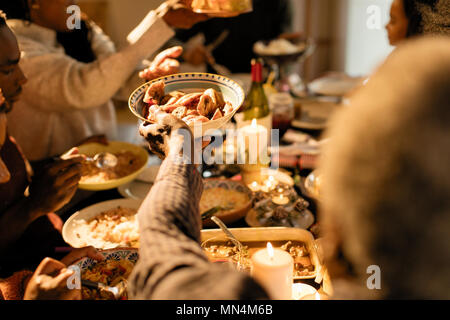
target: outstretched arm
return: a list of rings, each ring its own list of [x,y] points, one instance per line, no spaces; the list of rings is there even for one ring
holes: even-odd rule
[[[136,299],[261,299],[268,297],[262,288],[247,275],[220,265],[216,265],[209,262],[200,245],[200,237],[201,223],[199,211],[199,205],[203,184],[201,177],[194,164],[178,163],[175,159],[178,152],[177,146],[184,144],[184,136],[178,134],[177,126],[184,127],[176,118],[163,114],[162,125],[148,126],[141,130],[149,141],[156,138],[152,133],[161,132],[157,129],[170,128],[171,135],[158,139],[170,145],[170,150],[165,149],[166,158],[161,167],[154,185],[139,210],[140,238],[140,258],[130,278],[131,288],[130,292],[132,297]],[[161,120],[161,116],[157,115],[157,119]],[[156,146],[151,141],[150,146]]]

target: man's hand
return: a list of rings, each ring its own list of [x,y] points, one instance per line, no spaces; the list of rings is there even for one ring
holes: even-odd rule
[[[183,133],[190,136],[191,141],[193,144],[193,136],[191,131],[187,124],[174,116],[163,111],[158,107],[154,107],[153,115],[154,114],[155,123],[153,124],[147,122],[142,124],[140,127],[140,134],[146,139],[149,144],[149,149],[159,157],[163,159],[168,156],[171,152],[175,153],[181,151],[184,142],[183,135],[180,130],[184,130]]]
[[[58,210],[68,203],[73,196],[78,186],[79,181],[81,177],[81,163],[83,159],[82,157],[73,157],[68,160],[58,160],[51,163],[46,166],[33,177],[29,190],[30,194],[29,198],[31,202],[31,209],[35,214],[34,219],[38,218],[38,217]]]
[[[189,29],[195,24],[202,21],[209,19],[208,15],[194,13],[191,9],[192,0],[181,0],[180,3],[183,4],[183,7],[178,7],[174,9],[169,10],[163,17],[164,21],[169,25],[175,28],[185,29]]]
[[[68,278],[75,273],[71,270],[66,268],[66,265],[56,260],[49,258],[45,258],[39,265],[29,281],[25,291],[24,300],[81,300],[81,291],[73,289],[74,290],[69,289],[67,283]]]
[[[163,51],[157,55],[149,67],[139,73],[139,77],[147,81],[167,75],[173,74],[178,72],[180,64],[175,58],[179,57],[183,53],[183,48],[180,46],[176,46],[171,48],[170,48]]]

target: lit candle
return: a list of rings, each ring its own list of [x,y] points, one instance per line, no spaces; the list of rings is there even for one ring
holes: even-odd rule
[[[248,151],[248,158],[246,163],[253,165],[260,164],[267,164],[264,162],[268,161],[267,149],[268,144],[267,133],[267,128],[261,125],[258,125],[256,119],[253,119],[251,125],[243,127],[239,130],[239,134],[243,136],[245,141],[244,145],[240,145],[242,152]]]
[[[272,200],[275,204],[281,205],[285,205],[289,203],[290,199],[282,194],[273,197]]]
[[[248,185],[249,189],[253,191],[254,192],[256,192],[260,190],[261,189],[259,184],[257,184],[259,183],[255,181],[253,182],[252,183]]]
[[[257,251],[252,257],[252,276],[264,287],[271,298],[277,300],[288,300],[292,299],[292,289],[293,279],[294,261],[290,254],[280,249],[274,249],[270,243],[268,243],[267,248]]]
[[[278,188],[276,193],[272,199],[272,202],[279,205],[285,205],[289,203],[290,201],[289,197],[286,190],[284,188],[280,187],[281,188]]]

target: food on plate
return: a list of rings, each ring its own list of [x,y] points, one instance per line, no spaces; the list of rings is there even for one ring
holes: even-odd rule
[[[252,8],[252,0],[193,0],[191,5],[194,10],[201,10],[220,11],[237,12],[241,12],[249,10]]]
[[[91,161],[84,161],[82,167],[82,176],[79,183],[100,183],[105,182],[110,180],[122,178],[129,175],[138,170],[145,164],[143,159],[130,151],[121,151],[113,154],[117,157],[118,162],[116,166],[101,169],[97,167],[95,163]]]
[[[245,193],[234,189],[228,189],[217,187],[204,190],[199,205],[203,220],[207,219],[214,215],[219,217],[226,215],[231,212],[237,210],[244,208],[248,205],[251,200],[249,196]]]
[[[202,243],[202,246],[210,261],[217,262],[229,261],[236,265],[237,269],[249,271],[251,270],[251,256],[257,251],[266,247],[267,242],[258,241],[252,242],[243,242],[243,247],[241,250],[230,241],[226,242],[215,242],[211,239]],[[278,248],[287,252],[291,255],[294,260],[294,264],[293,277],[305,277],[313,275],[315,271],[315,268],[311,261],[310,255],[304,243],[297,241],[276,241],[271,242],[274,248]]]
[[[224,100],[222,93],[211,88],[207,89],[202,92],[185,93],[180,91],[175,91],[165,94],[165,82],[161,80],[151,84],[146,91],[143,101],[145,104],[143,111],[143,116],[150,121],[155,121],[154,114],[157,110],[161,110],[167,113],[170,113],[176,117],[186,122],[188,125],[216,120],[231,113],[233,109],[232,105]]]
[[[119,206],[118,207],[102,212],[93,218],[87,221],[83,219],[73,221],[76,226],[75,229],[75,234],[80,240],[80,246],[86,246],[91,245],[98,248],[127,247],[139,248],[139,232],[138,221],[136,215],[137,211],[138,210]]]
[[[122,282],[126,282],[133,269],[134,265],[131,261],[124,259],[116,260],[113,259],[104,261],[98,263],[84,271],[80,277],[84,280],[88,280],[101,283],[111,287],[117,286]],[[85,300],[116,300],[116,299],[112,293],[106,290],[82,286],[82,299]],[[126,300],[128,299],[128,294],[125,289],[120,295],[117,300]]]
[[[297,45],[285,39],[276,39],[271,41],[267,44],[261,41],[254,43],[254,50],[257,54],[262,55],[286,55],[295,54],[304,51],[306,47],[306,43],[299,44]]]

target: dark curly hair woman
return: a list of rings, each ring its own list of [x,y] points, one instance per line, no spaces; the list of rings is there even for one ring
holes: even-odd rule
[[[401,41],[408,38],[424,34],[446,35],[450,35],[450,1],[446,0],[394,0],[391,7],[390,20],[386,27],[389,39],[391,45],[396,45]]]

